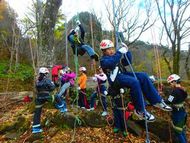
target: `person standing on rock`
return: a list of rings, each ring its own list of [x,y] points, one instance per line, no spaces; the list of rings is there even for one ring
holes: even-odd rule
[[[55,84],[50,80],[48,76],[49,74],[49,70],[45,67],[41,67],[39,70],[39,76],[36,82],[36,86],[37,94],[35,101],[35,109],[34,113],[32,129],[32,133],[39,133],[43,131],[41,128],[40,120],[41,116],[42,108],[43,104],[51,99],[51,97],[50,92],[54,90],[55,88]]]

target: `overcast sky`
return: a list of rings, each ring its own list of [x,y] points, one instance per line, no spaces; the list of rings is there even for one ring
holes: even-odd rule
[[[98,18],[101,17],[103,21],[102,26],[103,24],[103,28],[107,27],[105,28],[111,29],[111,26],[108,21],[106,15],[107,13],[105,9],[105,5],[106,1],[110,1],[111,3],[111,0],[62,0],[62,4],[61,8],[62,12],[66,15],[68,20],[72,18],[71,17],[82,11],[88,11],[90,12],[95,11],[96,14]],[[31,8],[32,2],[34,0],[6,0],[9,4],[18,14],[18,18],[21,19],[25,16],[28,11],[28,8]],[[152,28],[141,36],[140,39],[146,42],[148,41],[150,43],[158,43],[158,32],[156,28],[157,26],[153,28]],[[184,48],[182,49],[187,49],[187,44],[182,46]],[[110,8],[112,9],[111,6]],[[114,0],[116,1],[118,0]],[[159,23],[158,25],[160,25]]]

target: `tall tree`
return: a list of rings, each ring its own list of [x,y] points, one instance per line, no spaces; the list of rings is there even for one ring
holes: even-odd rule
[[[158,12],[159,15],[163,25],[168,38],[171,45],[172,53],[172,58],[173,63],[172,68],[172,73],[174,73],[179,74],[180,66],[180,56],[182,40],[187,37],[190,36],[190,28],[189,26],[190,22],[190,18],[188,10],[190,7],[190,1],[188,0],[162,0],[164,1],[155,0],[157,6]]]
[[[47,0],[45,5],[45,9],[40,25],[41,37],[42,45],[39,45],[42,47],[39,47],[39,66],[52,66],[54,63],[54,33],[55,25],[59,8],[61,6],[62,2],[62,0]]]
[[[187,56],[185,60],[185,68],[186,74],[188,79],[190,80],[190,64],[189,66],[190,58],[190,42],[188,46],[188,51]]]
[[[129,42],[128,45],[132,44],[139,39],[139,37],[155,23],[156,19],[157,18],[150,20],[151,15],[153,14],[153,10],[151,1],[148,0],[144,3],[136,3],[136,1],[134,0],[119,0],[119,3],[118,1],[114,1],[118,3],[113,4],[109,3],[106,4],[107,14],[108,12],[108,18],[114,29],[114,31],[118,31],[118,30],[124,34],[125,36],[125,40]],[[114,9],[113,11],[110,9],[111,5],[112,5]],[[114,10],[114,15],[113,13]],[[142,17],[143,15],[143,19]]]

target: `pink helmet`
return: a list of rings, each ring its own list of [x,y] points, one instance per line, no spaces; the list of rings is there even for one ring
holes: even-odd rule
[[[173,81],[177,81],[180,80],[180,76],[179,76],[176,74],[172,74],[167,78],[167,82],[170,83]]]
[[[103,40],[102,40],[100,44],[100,49],[102,50],[114,47],[114,45],[112,41],[107,39]]]

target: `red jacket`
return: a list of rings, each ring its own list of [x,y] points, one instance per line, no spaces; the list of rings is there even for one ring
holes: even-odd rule
[[[55,65],[54,67],[53,65],[52,72],[52,76],[58,76],[59,70],[61,70],[63,68],[62,65]]]

